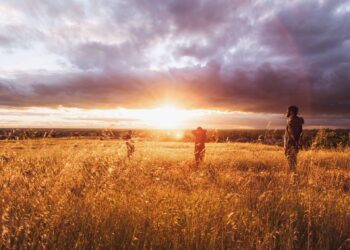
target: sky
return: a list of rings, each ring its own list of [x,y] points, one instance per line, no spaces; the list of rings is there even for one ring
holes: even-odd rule
[[[244,0],[93,0],[89,1],[75,0],[46,1],[42,0],[0,0],[0,127],[158,127],[162,128],[203,126],[213,128],[283,128],[285,124],[285,110],[290,105],[298,105],[308,127],[350,128],[350,1],[341,0]]]

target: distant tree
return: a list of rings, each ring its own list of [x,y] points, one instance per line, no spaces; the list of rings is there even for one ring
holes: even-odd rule
[[[337,148],[338,144],[341,141],[339,140],[338,140],[336,132],[326,129],[320,129],[317,133],[313,141],[312,146],[313,149],[319,149],[328,148],[326,149],[333,148]]]

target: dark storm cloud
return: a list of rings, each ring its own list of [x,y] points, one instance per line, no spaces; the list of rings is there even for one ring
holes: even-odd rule
[[[139,0],[131,0],[127,2],[121,1],[102,1],[100,7],[105,7],[110,16],[111,20],[128,25],[134,20],[142,21],[137,24],[133,23],[132,27],[143,27],[144,30],[168,31],[183,32],[187,32],[191,33],[196,32],[202,33],[217,28],[225,23],[234,9],[242,5],[241,1],[229,1],[225,0],[221,1],[197,0],[189,1],[161,0],[145,1]],[[159,33],[150,32],[155,36]]]
[[[70,51],[71,59],[70,57],[71,62],[80,68],[85,70],[88,69],[101,68],[105,69],[118,67],[127,66],[130,59],[130,55],[132,51],[132,47],[127,48],[128,44],[123,44],[122,46],[114,45],[106,45],[101,43],[95,42],[88,42],[80,45]]]
[[[237,70],[224,78],[220,74],[221,66],[213,63],[207,66],[173,70],[166,73],[121,72],[115,73],[88,73],[41,78],[42,82],[37,82],[31,85],[27,95],[21,95],[13,89],[6,88],[5,96],[10,96],[14,98],[2,99],[3,105],[9,104],[18,101],[16,105],[31,106],[58,106],[64,104],[65,106],[90,108],[97,107],[105,107],[126,106],[133,107],[152,106],[164,97],[172,99],[180,103],[184,102],[194,107],[213,108],[221,108],[246,111],[280,113],[291,103],[295,103],[303,107],[304,113],[327,114],[349,114],[349,101],[348,94],[350,90],[349,85],[337,83],[337,79],[331,79],[332,84],[336,84],[338,88],[331,89],[325,88],[309,90],[302,73],[279,68],[275,69],[270,65],[263,65],[255,70],[249,71],[243,69]],[[350,79],[348,74],[338,80],[342,82],[344,78]]]
[[[231,27],[237,17],[232,14],[238,12],[242,4],[226,1],[221,2],[211,1],[162,1],[158,0],[152,1],[144,1],[135,0],[126,2],[110,1],[101,2],[97,7],[105,9],[105,13],[104,24],[101,31],[106,34],[115,34],[116,38],[121,36],[118,32],[123,32],[127,31],[127,36],[123,37],[124,41],[121,43],[107,43],[85,40],[85,41],[58,49],[61,52],[65,54],[69,61],[81,69],[85,70],[90,69],[108,69],[113,68],[119,70],[119,67],[125,66],[128,68],[144,66],[152,62],[148,55],[153,48],[161,41],[166,39],[173,40],[174,48],[169,50],[169,54],[174,53],[176,57],[187,56],[197,56],[189,53],[188,47],[193,47],[199,40],[203,38],[207,41],[209,49],[203,55],[202,59],[206,59],[213,58],[216,53],[221,50],[219,47],[220,43],[227,43],[227,29],[230,29],[230,42],[233,42],[233,36],[236,40],[238,36],[233,34],[238,32],[240,26]],[[69,40],[69,36],[74,36],[77,34],[72,33],[67,36],[61,38]],[[238,21],[242,23],[242,18]],[[179,44],[175,43],[180,40]]]
[[[161,20],[166,20],[174,25],[176,32],[198,32],[200,33],[209,31],[217,28],[225,24],[230,15],[230,12],[234,10],[235,4],[238,8],[238,1],[213,1],[205,0],[183,1],[166,0],[168,1],[156,0],[158,1],[149,1],[145,3],[144,1],[135,1],[140,8],[147,11],[149,15],[155,18],[161,18]]]
[[[21,107],[26,106],[26,102],[25,101],[26,99],[30,99],[30,96],[28,92],[25,92],[20,89],[14,84],[8,81],[2,80],[0,77],[0,94],[1,106],[15,107],[19,106]]]
[[[83,4],[78,1],[47,1],[43,3],[36,1],[30,6],[15,2],[15,6],[22,8],[34,14],[34,19],[45,26],[58,25],[68,18],[80,22],[82,26],[66,27],[55,32],[56,41],[51,41],[49,36],[42,38],[53,52],[63,55],[79,72],[42,76],[33,74],[23,75],[0,86],[1,96],[0,105],[13,106],[59,106],[82,107],[151,106],[161,100],[168,98],[195,108],[215,108],[267,113],[282,113],[289,104],[298,104],[309,115],[332,114],[350,116],[350,14],[337,11],[344,1],[299,1],[283,4],[279,1],[266,2],[260,1],[216,1],[198,0],[192,1],[158,0],[150,1],[133,0],[129,1],[99,1],[89,4]],[[156,59],[160,65],[172,60],[179,61],[184,58],[194,59],[194,63],[165,68],[150,72],[148,68]],[[95,37],[89,35],[85,22],[98,16]],[[0,36],[0,44],[10,44],[13,40],[9,34],[2,32]],[[154,49],[163,41],[168,41],[165,53],[158,55],[159,51]],[[26,88],[14,87],[22,82],[26,82]],[[116,38],[107,42],[102,39],[109,36]]]
[[[330,53],[337,53],[337,58],[340,54],[339,51],[345,51],[347,45],[345,44],[350,38],[350,16],[347,14],[337,14],[337,9],[343,1],[337,0],[333,1],[325,1],[325,3],[321,5],[311,1],[297,5],[287,10],[282,11],[279,15],[279,19],[290,35],[303,56],[311,61],[317,59],[322,59],[327,60]],[[345,58],[339,58],[341,62]],[[348,57],[349,57],[349,53],[345,53]]]
[[[295,43],[296,49],[299,53],[310,87],[310,103],[312,110],[318,113],[325,113],[329,114],[336,113],[345,113],[349,114],[350,110],[349,102],[350,98],[350,52],[350,42],[350,16],[347,14],[340,14],[336,12],[343,1],[326,1],[322,5],[312,2],[300,3],[287,10],[280,12],[278,16],[281,23],[288,33],[291,40]]]
[[[121,71],[117,73],[112,72],[108,74],[107,72],[101,73],[88,73],[51,75],[21,75],[21,77],[15,80],[7,80],[7,82],[0,82],[1,102],[2,106],[14,106],[18,107],[37,106],[41,106],[56,107],[61,105],[69,107],[78,107],[91,108],[96,107],[100,108],[118,106],[133,106],[141,105],[144,100],[150,103],[151,98],[159,98],[161,89],[164,84],[161,76],[147,73],[142,74],[135,72],[123,72]],[[23,84],[21,88],[14,88],[10,86],[16,86],[15,81],[31,84]]]

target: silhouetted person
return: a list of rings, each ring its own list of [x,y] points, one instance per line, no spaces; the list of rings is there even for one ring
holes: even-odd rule
[[[290,106],[287,111],[287,123],[284,140],[284,144],[285,154],[287,158],[289,167],[289,170],[294,171],[296,170],[297,162],[297,155],[299,151],[301,144],[301,137],[303,129],[302,127],[304,123],[304,119],[303,118],[298,116],[298,107],[294,106]]]
[[[125,136],[122,138],[126,141],[125,144],[126,142],[127,153],[127,157],[130,158],[134,152],[135,150],[134,141],[132,139],[132,132],[130,129]]]
[[[197,165],[202,161],[203,161],[205,154],[205,148],[206,136],[207,130],[205,130],[200,127],[196,128],[198,129],[192,131],[192,133],[195,137],[195,147],[194,152],[195,160]]]

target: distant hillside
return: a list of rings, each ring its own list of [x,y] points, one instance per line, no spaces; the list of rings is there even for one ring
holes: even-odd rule
[[[106,140],[107,139],[121,139],[126,130],[116,129],[64,129],[60,128],[56,129],[40,128],[36,129],[28,128],[15,129],[11,128],[0,129],[0,140],[21,140],[47,138],[86,138]],[[284,130],[208,130],[207,141],[220,143],[227,142],[250,142],[273,145],[283,146],[283,142]],[[303,147],[308,148],[312,147],[319,148],[341,148],[350,146],[350,129],[325,129],[315,130],[305,130],[303,134]],[[179,141],[188,142],[193,140],[191,131],[171,130],[133,130],[135,139],[149,141]]]

